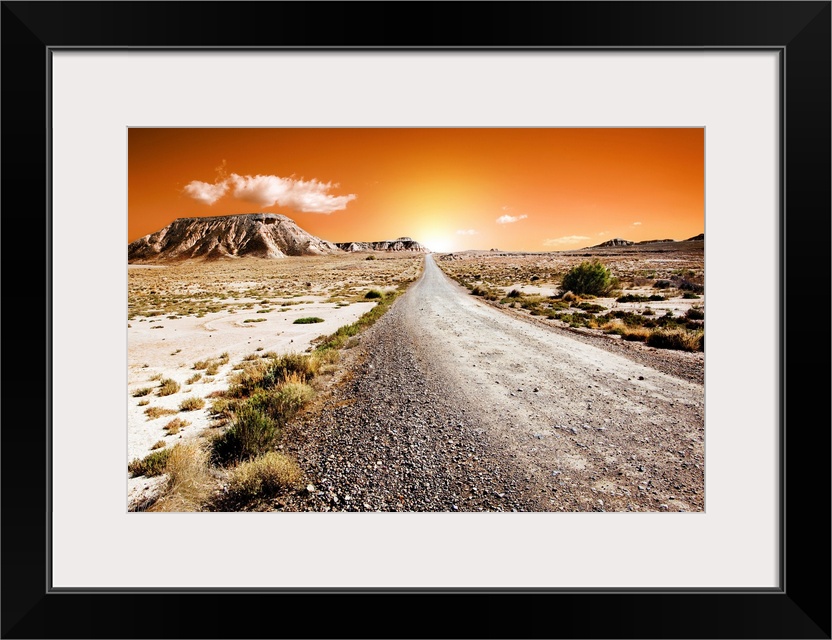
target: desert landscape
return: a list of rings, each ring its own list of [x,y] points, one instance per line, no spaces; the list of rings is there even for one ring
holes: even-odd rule
[[[186,180],[192,161],[183,162],[177,195],[188,216],[158,216],[158,200],[170,199],[169,176],[139,151],[155,149],[165,137],[196,136],[181,130],[138,130],[134,181],[161,186],[133,192],[130,220],[136,224],[128,250],[126,463],[128,511],[610,512],[702,512],[705,508],[704,360],[705,356],[705,273],[699,169],[695,169],[702,133],[680,132],[689,148],[678,171],[690,182],[690,204],[669,223],[659,210],[653,225],[668,231],[646,238],[643,221],[600,214],[597,224],[631,233],[604,240],[610,231],[547,238],[542,235],[558,217],[533,215],[503,204],[476,223],[454,221],[456,232],[435,232],[449,215],[426,219],[421,210],[386,218],[367,208],[363,224],[342,215],[357,195],[337,195],[338,184],[290,176],[229,173],[224,159],[213,182]],[[361,131],[360,135],[421,145],[425,130]],[[275,132],[276,139],[342,136],[354,141],[355,131]],[[589,130],[581,142],[615,140],[611,133]],[[526,151],[537,144],[522,131],[510,134]],[[467,141],[507,134],[459,131]],[[557,201],[548,182],[535,178],[535,187]],[[220,130],[210,135],[237,140],[242,133]],[[628,145],[632,135],[657,136],[628,130],[620,134]],[[447,130],[430,131],[444,145]],[[620,158],[614,156],[609,170],[620,171]],[[649,162],[668,163],[660,153]],[[605,166],[595,154],[591,167]],[[261,149],[259,138],[245,149]]]

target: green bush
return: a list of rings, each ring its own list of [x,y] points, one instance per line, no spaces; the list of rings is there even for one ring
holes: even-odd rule
[[[213,450],[214,458],[221,463],[246,460],[257,456],[269,450],[275,443],[279,435],[279,426],[274,420],[259,409],[248,403],[243,403],[237,408],[232,426],[213,442]]]
[[[382,298],[383,294],[379,291],[374,289],[367,292],[364,297],[366,299],[375,299]]]
[[[615,283],[608,268],[596,259],[591,261],[585,261],[569,270],[563,277],[561,288],[565,291],[570,291],[576,294],[603,295],[607,293],[613,288]]]
[[[293,324],[306,324],[319,323],[324,322],[324,319],[319,317],[305,317],[294,320]]]

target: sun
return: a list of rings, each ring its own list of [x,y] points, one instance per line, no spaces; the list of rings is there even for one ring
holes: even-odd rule
[[[433,252],[440,253],[446,253],[454,250],[453,242],[446,237],[438,236],[431,236],[419,242],[426,248]]]

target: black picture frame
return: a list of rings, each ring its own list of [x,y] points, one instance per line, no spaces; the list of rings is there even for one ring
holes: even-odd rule
[[[26,308],[25,332],[12,317],[3,324],[2,473],[2,638],[319,637],[830,638],[830,343],[826,327],[806,327],[805,303],[820,324],[829,317],[830,209],[830,2],[749,2],[294,3],[290,2],[2,2],[2,148],[3,298],[10,310]],[[96,49],[140,47],[208,49],[218,47],[467,49],[471,50],[545,48],[657,49],[682,47],[706,50],[763,49],[779,51],[783,84],[781,142],[781,331],[781,584],[774,590],[583,590],[565,591],[311,590],[307,592],[153,591],[58,593],[51,589],[48,572],[51,394],[50,256],[55,238],[50,237],[49,52],[66,47]]]

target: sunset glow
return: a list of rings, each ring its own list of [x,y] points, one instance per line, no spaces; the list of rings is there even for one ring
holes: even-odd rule
[[[498,248],[505,251],[555,251],[587,247],[617,237],[635,241],[668,238],[682,240],[704,232],[704,128],[607,129],[507,128],[479,129],[266,129],[134,128],[129,130],[128,242],[161,229],[177,218],[261,212],[283,213],[311,234],[333,242],[386,240],[408,235],[434,251]]]

